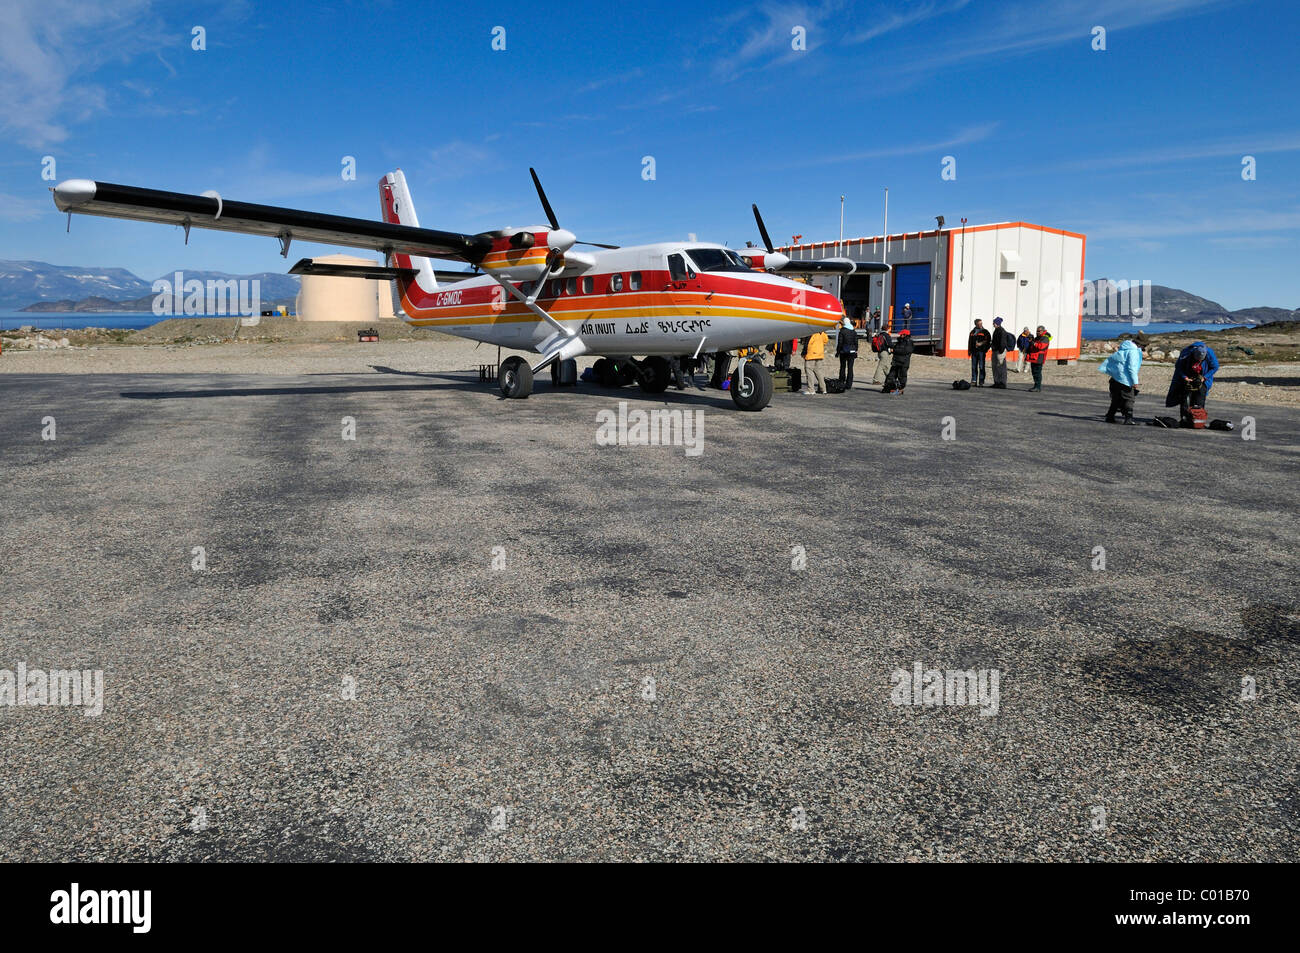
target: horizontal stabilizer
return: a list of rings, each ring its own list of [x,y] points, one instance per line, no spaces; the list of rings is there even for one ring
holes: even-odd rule
[[[300,259],[289,271],[290,274],[305,275],[318,275],[386,280],[403,278],[412,279],[418,274],[418,270],[411,268],[383,267],[377,264],[366,265],[325,262],[309,258]]]

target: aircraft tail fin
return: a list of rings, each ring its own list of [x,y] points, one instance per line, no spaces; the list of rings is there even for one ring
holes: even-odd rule
[[[420,227],[403,171],[398,169],[385,175],[379,182],[381,212],[384,222],[414,227]],[[392,255],[390,264],[400,268],[409,268],[418,271],[414,281],[425,291],[437,290],[438,284],[432,259],[426,257],[418,257],[399,253]],[[399,279],[399,288],[405,300],[409,285],[407,280]]]

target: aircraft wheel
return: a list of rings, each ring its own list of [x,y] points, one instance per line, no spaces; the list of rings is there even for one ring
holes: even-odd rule
[[[621,360],[613,363],[615,375],[615,386],[620,387],[627,386],[633,383],[637,380],[636,370],[633,364],[630,360]]]
[[[647,393],[661,393],[666,390],[670,382],[671,373],[669,363],[666,359],[660,356],[651,356],[641,362],[642,375],[638,382],[641,390]]]
[[[749,411],[760,411],[769,404],[773,391],[773,383],[770,374],[765,367],[754,360],[744,363],[744,384],[740,383],[740,368],[731,374],[730,391],[733,401],[740,410]]]
[[[555,361],[550,365],[552,384],[557,387],[569,386],[577,380],[576,359],[569,359],[561,361]]]
[[[610,388],[618,386],[615,378],[614,369],[610,360],[606,358],[600,358],[593,365],[593,375],[596,381],[600,386]]]
[[[533,386],[533,376],[531,368],[525,359],[519,356],[511,356],[501,363],[499,370],[499,386],[503,396],[512,399],[521,399],[526,398],[531,394]]]

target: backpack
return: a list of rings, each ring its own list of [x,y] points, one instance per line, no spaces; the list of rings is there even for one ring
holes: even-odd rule
[[[873,353],[879,353],[884,345],[884,338],[883,334],[877,333],[871,339],[871,345]]]
[[[969,390],[971,386],[970,382],[963,379],[953,380],[952,387],[955,390]]]

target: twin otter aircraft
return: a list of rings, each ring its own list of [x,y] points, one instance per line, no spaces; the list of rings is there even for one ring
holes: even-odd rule
[[[888,266],[836,258],[793,262],[775,251],[756,206],[753,210],[766,247],[737,252],[718,244],[695,242],[620,247],[582,241],[560,226],[535,171],[530,171],[549,225],[466,234],[420,228],[403,172],[397,170],[379,181],[382,222],[223,200],[215,193],[183,194],[78,179],[61,182],[51,192],[60,211],[179,225],[204,228],[276,237],[286,258],[293,239],[383,252],[386,266],[344,265],[301,259],[290,273],[396,280],[407,323],[507,348],[537,352],[541,359],[531,364],[520,356],[508,357],[499,368],[499,388],[506,398],[527,398],[532,391],[534,374],[550,366],[557,380],[561,364],[586,354],[617,358],[618,374],[606,367],[606,384],[636,383],[648,393],[663,392],[671,381],[668,358],[763,345],[833,328],[842,318],[838,297],[771,272],[850,274],[888,271]],[[772,380],[760,363],[740,360],[729,389],[737,408],[759,411],[771,400]],[[482,272],[473,276],[435,271],[431,258],[466,261]],[[576,244],[601,250],[575,251]]]

